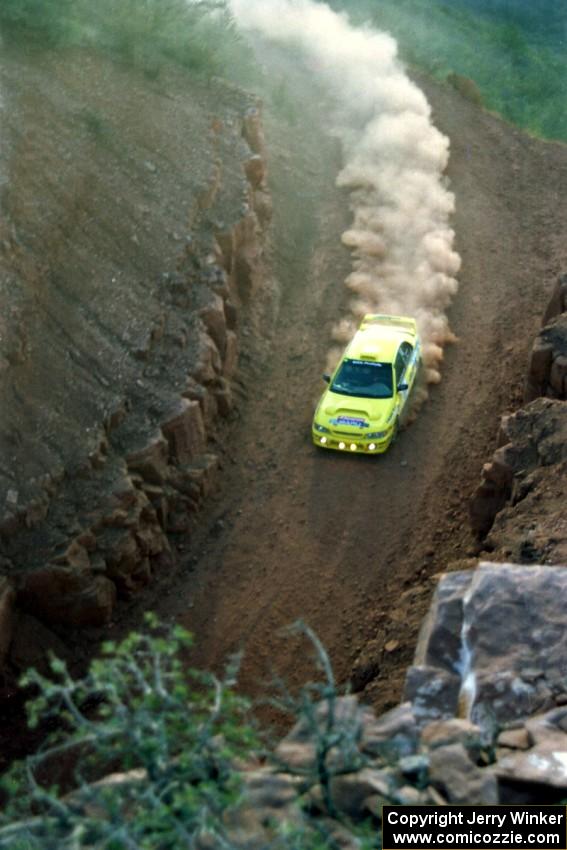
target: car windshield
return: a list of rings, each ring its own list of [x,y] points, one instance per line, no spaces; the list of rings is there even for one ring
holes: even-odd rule
[[[389,398],[393,396],[393,373],[392,364],[372,361],[349,359],[345,359],[341,365],[330,387],[331,391],[344,395],[371,398]]]

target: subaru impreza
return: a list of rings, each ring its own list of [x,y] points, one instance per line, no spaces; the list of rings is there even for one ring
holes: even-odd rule
[[[415,383],[421,360],[421,349],[415,319],[388,315],[366,314],[332,375],[323,376],[328,385],[317,406],[312,426],[313,443],[320,448],[340,451],[376,454],[385,452],[394,440],[406,414],[411,391]]]

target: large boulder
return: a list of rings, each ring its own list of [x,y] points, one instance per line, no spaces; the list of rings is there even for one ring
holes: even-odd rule
[[[567,654],[567,636],[565,606],[567,595],[567,570],[557,567],[481,563],[475,571],[445,575],[440,580],[430,615],[424,624],[416,656],[416,665],[409,670],[405,697],[412,699],[415,714],[430,718],[436,711],[440,717],[448,716],[447,689],[437,685],[450,675],[458,679],[458,693],[452,711],[468,717],[486,732],[547,709],[567,696],[567,678],[564,671],[564,659]],[[411,684],[418,678],[419,688]],[[427,697],[427,712],[422,706]]]
[[[394,790],[395,786],[391,773],[386,769],[363,768],[358,771],[333,777],[330,787],[333,802],[337,809],[354,819],[363,819],[365,815],[368,816],[368,800],[377,795],[388,798]]]

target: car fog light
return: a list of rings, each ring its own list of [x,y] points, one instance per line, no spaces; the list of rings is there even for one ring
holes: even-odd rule
[[[357,449],[356,443],[355,445],[354,443],[350,445],[350,450],[352,451],[356,451]]]
[[[376,449],[376,445],[374,443],[370,443],[368,448],[369,448],[370,451],[374,451]]]
[[[344,450],[346,447],[344,442],[339,442],[339,449]]]
[[[320,443],[322,444],[326,444],[327,442],[327,438],[325,437],[321,437],[320,439]]]

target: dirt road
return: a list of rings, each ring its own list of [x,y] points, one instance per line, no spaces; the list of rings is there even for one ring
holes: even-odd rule
[[[320,390],[331,325],[347,308],[343,280],[349,269],[349,255],[340,244],[340,234],[349,221],[348,198],[333,185],[340,158],[335,142],[315,127],[309,114],[288,127],[268,116],[267,127],[275,210],[273,259],[282,290],[280,317],[271,345],[243,359],[242,376],[247,394],[238,423],[224,436],[225,468],[222,491],[211,503],[205,527],[194,539],[174,587],[165,580],[157,585],[149,602],[163,617],[176,617],[197,636],[196,664],[217,668],[229,652],[244,647],[243,686],[259,694],[272,666],[293,682],[302,681],[311,669],[305,649],[277,632],[300,616],[316,630],[328,648],[340,680],[347,681],[358,656],[358,684],[366,684],[365,698],[381,709],[397,701],[435,575],[457,559],[475,554],[467,523],[467,503],[483,462],[494,447],[500,414],[520,401],[527,355],[555,275],[567,266],[567,146],[536,141],[468,103],[454,91],[420,80],[434,108],[434,123],[451,138],[450,181],[458,201],[454,224],[463,265],[449,320],[460,341],[446,350],[442,383],[431,390],[430,400],[387,455],[374,459],[319,452],[310,445],[309,423]]]

